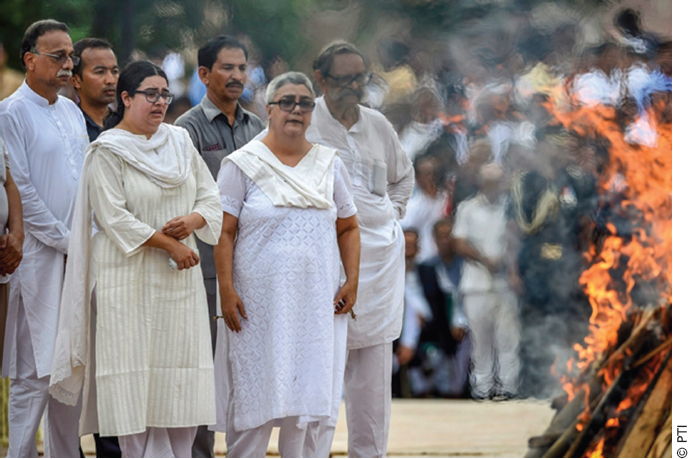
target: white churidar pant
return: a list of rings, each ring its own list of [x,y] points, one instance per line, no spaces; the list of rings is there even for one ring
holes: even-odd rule
[[[520,325],[518,315],[518,300],[512,292],[507,290],[497,290],[481,293],[472,293],[464,295],[464,306],[471,332],[472,348],[472,359],[474,367],[471,377],[473,395],[479,397],[487,397],[493,389],[501,393],[517,394],[518,389],[518,378],[520,366],[518,354],[518,347],[520,332]],[[501,382],[501,387],[497,388],[497,381]]]
[[[41,418],[45,414],[45,441],[44,445],[45,457],[79,457],[79,438],[78,431],[81,408],[80,402],[75,406],[66,405],[49,396],[48,390],[50,375],[38,379],[33,347],[22,298],[19,296],[16,327],[16,378],[10,380],[9,427],[9,442],[8,457],[38,457],[36,442],[36,434]]]
[[[304,457],[304,445],[306,438],[306,428],[297,427],[300,418],[296,416],[291,416],[280,419],[274,419],[256,428],[240,431],[235,430],[234,426],[235,408],[235,397],[232,385],[232,368],[229,364],[227,367],[228,379],[225,387],[229,386],[229,396],[225,429],[226,435],[227,457],[242,458],[265,457],[267,452],[269,441],[273,427],[280,426],[278,449],[281,457],[294,458]]]
[[[313,422],[308,424],[303,452],[303,457],[314,458],[329,458],[334,437],[335,431],[335,426],[326,425],[324,422]]]
[[[128,435],[118,437],[119,443],[123,458],[186,458],[191,457],[191,451],[197,427],[167,428],[148,427],[144,432]]]
[[[386,457],[390,427],[391,407],[391,383],[393,354],[392,350],[393,346],[391,342],[361,348],[348,350],[344,382],[348,437],[348,457]],[[303,457],[329,457],[335,430],[334,426],[327,426],[325,422],[313,423],[308,425]]]
[[[348,457],[385,457],[387,453],[387,447],[390,427],[391,407],[391,384],[393,355],[391,342],[368,347],[348,350],[344,383],[345,391],[348,437]]]

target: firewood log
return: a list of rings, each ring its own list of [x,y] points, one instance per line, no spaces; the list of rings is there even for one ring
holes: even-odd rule
[[[658,435],[650,449],[646,457],[671,457],[671,449],[673,433],[672,418],[671,409]],[[664,456],[666,450],[669,450],[669,456]]]
[[[638,369],[623,369],[617,376],[613,382],[602,396],[602,398],[592,412],[590,418],[564,457],[568,458],[575,457],[581,457],[595,436],[604,425],[607,419],[607,409],[610,404],[617,403],[621,401],[620,395],[625,393],[635,377],[638,373]]]
[[[666,411],[671,406],[672,380],[672,374],[671,357],[669,356],[664,369],[659,370],[660,374],[656,380],[656,384],[651,384],[647,389],[651,392],[643,406],[638,408],[639,412],[638,416],[633,416],[629,422],[631,424],[617,446],[617,457],[645,457],[657,436],[657,431],[661,429]]]

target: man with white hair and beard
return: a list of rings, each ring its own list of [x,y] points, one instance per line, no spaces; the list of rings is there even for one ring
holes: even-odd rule
[[[506,399],[514,397],[518,389],[519,363],[518,345],[519,339],[518,301],[510,286],[510,273],[515,273],[515,266],[507,261],[507,250],[508,240],[506,211],[507,205],[506,197],[502,186],[503,168],[496,164],[486,164],[480,170],[480,191],[477,196],[461,203],[457,209],[454,228],[452,234],[455,239],[456,252],[466,260],[460,285],[464,300],[464,308],[471,332],[473,371],[471,376],[472,396],[477,399],[495,398]],[[497,361],[495,372],[495,357]]]
[[[71,101],[57,94],[68,83],[78,58],[74,57],[72,42],[67,25],[53,20],[41,20],[28,27],[21,44],[20,57],[26,72],[26,80],[14,94],[0,103],[0,131],[8,149],[13,177],[21,195],[25,232],[23,261],[12,277],[3,360],[3,376],[10,377],[8,457],[37,457],[36,433],[44,411],[45,457],[79,457],[78,429],[80,406],[68,406],[49,396],[48,390],[53,353],[56,337],[63,278],[70,236],[70,225],[85,149],[89,141],[84,118],[79,108]]]
[[[334,363],[341,373],[333,382],[335,391],[341,392],[343,374],[348,426],[348,457],[384,457],[387,451],[391,409],[392,342],[400,336],[403,312],[405,268],[404,258],[405,244],[404,235],[398,220],[404,217],[406,206],[414,185],[414,170],[392,126],[382,114],[361,105],[365,87],[371,78],[366,60],[361,52],[350,43],[340,41],[331,44],[322,51],[313,64],[315,78],[323,94],[318,98],[306,136],[310,142],[336,148],[350,176],[361,236],[361,254],[358,297],[355,309],[357,319],[337,316],[335,342],[342,358]],[[335,417],[317,427],[310,426],[306,453],[315,457],[328,457],[337,421]]]

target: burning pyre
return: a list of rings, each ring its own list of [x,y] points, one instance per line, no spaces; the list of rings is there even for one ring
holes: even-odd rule
[[[568,362],[568,374],[561,377],[565,394],[553,404],[559,411],[544,435],[530,439],[529,457],[651,457],[671,453],[671,335],[672,273],[672,139],[671,122],[664,116],[666,100],[657,100],[643,116],[650,127],[641,143],[628,143],[627,132],[622,131],[615,120],[615,109],[599,105],[583,107],[567,112],[552,110],[557,120],[569,130],[605,143],[609,152],[608,166],[600,178],[601,194],[611,217],[606,220],[606,230],[585,254],[589,266],[579,280],[592,308],[588,335],[583,344],[574,346],[577,358]]]

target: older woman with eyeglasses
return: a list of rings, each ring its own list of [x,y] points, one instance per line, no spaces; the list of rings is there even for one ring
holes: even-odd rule
[[[161,123],[172,98],[165,73],[151,62],[137,60],[122,70],[117,89],[117,111],[106,122],[106,130],[91,144],[86,154],[71,233],[56,348],[51,379],[51,394],[65,403],[75,404],[84,386],[81,435],[97,432],[104,436],[118,436],[123,457],[189,457],[197,426],[215,423],[214,371],[204,286],[196,248],[196,236],[210,244],[218,243],[222,216],[219,194],[212,177],[184,129]],[[98,231],[92,236],[91,209]]]
[[[265,457],[272,426],[280,426],[279,450],[282,457],[303,457],[307,422],[327,422],[340,400],[343,374],[337,375],[335,360],[343,360],[345,349],[334,342],[335,327],[346,327],[346,315],[354,305],[357,293],[360,238],[347,172],[335,150],[308,142],[305,137],[314,106],[314,91],[308,78],[302,73],[290,72],[273,79],[267,89],[268,132],[261,140],[255,139],[225,159],[217,178],[224,214],[222,233],[215,252],[222,312],[227,327],[219,331],[216,355],[219,407],[226,409],[226,416],[218,415],[218,430],[226,430],[228,457]],[[340,258],[347,278],[340,284]],[[227,389],[222,393],[220,389],[223,383]]]

